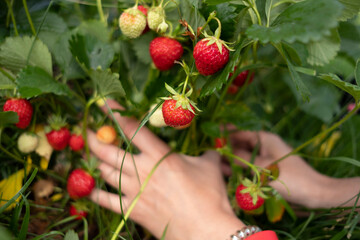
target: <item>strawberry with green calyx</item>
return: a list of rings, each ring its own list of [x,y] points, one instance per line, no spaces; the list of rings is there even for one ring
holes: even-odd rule
[[[162,6],[162,1],[159,6],[153,7],[148,10],[147,20],[149,28],[154,31],[157,31],[160,24],[163,24],[161,23],[165,22],[165,16],[166,18],[165,12]]]
[[[97,159],[93,157],[91,157],[88,162],[83,160],[81,161],[82,165],[82,168],[77,168],[70,173],[68,178],[67,181],[67,190],[70,197],[70,198],[74,199],[78,199],[90,195],[95,186],[95,181],[94,177],[98,177],[98,173],[96,170],[98,163]]]
[[[218,137],[220,138],[215,138],[215,143],[214,145],[216,149],[223,148],[226,146],[227,142],[226,138],[224,137]]]
[[[3,107],[3,112],[9,111],[16,112],[18,116],[19,120],[15,125],[17,127],[21,129],[23,129],[27,128],[31,121],[33,113],[33,108],[29,101],[25,99],[19,98],[11,98],[6,101]]]
[[[201,40],[196,44],[193,52],[193,56],[195,60],[195,64],[199,73],[205,76],[211,75],[217,72],[223,68],[227,63],[229,59],[229,51],[232,51],[232,49],[228,47],[226,42],[220,39],[221,31],[221,23],[219,19],[215,17],[215,14],[210,14],[208,21],[215,19],[218,23],[218,27],[215,32],[215,36],[210,36],[205,32],[205,38]]]
[[[69,130],[66,126],[67,126],[67,121],[59,116],[53,115],[51,117],[50,115],[48,122],[50,126],[50,128],[45,129],[46,133],[46,136],[49,143],[54,149],[59,151],[65,149],[67,146],[69,142],[71,134]]]
[[[147,25],[146,17],[144,13],[140,10],[138,8],[138,4],[136,3],[134,7],[127,9],[123,12],[119,18],[119,26],[121,30],[124,35],[130,38],[136,38],[140,36],[143,32],[145,29]]]
[[[186,73],[186,79],[184,84],[182,93],[180,94],[167,84],[165,83],[166,89],[170,92],[172,96],[163,98],[161,98],[165,100],[162,107],[162,111],[164,120],[167,125],[173,127],[179,127],[184,126],[190,124],[195,115],[195,110],[200,111],[196,106],[196,105],[193,101],[189,99],[193,91],[191,87],[187,93],[185,93],[189,77],[191,75],[188,66],[183,61],[182,63],[178,62],[183,68]]]
[[[72,151],[78,151],[82,150],[85,144],[85,142],[82,135],[81,130],[79,127],[74,127],[73,129],[73,133],[71,135],[69,142],[69,146]]]
[[[237,187],[236,191],[235,196],[238,206],[242,209],[246,211],[251,211],[257,209],[263,205],[265,200],[263,200],[269,197],[264,194],[264,192],[271,191],[271,187],[260,187],[260,185],[253,182],[248,179],[244,179],[241,184]]]
[[[69,212],[70,216],[76,216],[75,220],[81,220],[82,218],[86,218],[86,217],[88,213],[88,208],[84,205],[86,204],[75,202],[77,203],[73,203],[70,205]]]

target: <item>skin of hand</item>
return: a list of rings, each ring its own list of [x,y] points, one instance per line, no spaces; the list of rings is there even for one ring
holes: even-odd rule
[[[278,163],[279,173],[279,178],[289,189],[290,195],[283,184],[278,181],[272,181],[269,185],[278,191],[287,201],[310,208],[325,208],[351,206],[355,205],[356,197],[360,190],[360,177],[338,179],[323,175],[315,170],[302,158],[294,155],[283,160]],[[235,155],[249,161],[254,148],[259,142],[259,153],[255,158],[255,164],[261,167],[266,167],[270,165],[275,161],[293,150],[278,136],[268,132],[262,132],[238,131],[231,134],[230,138]]]
[[[196,239],[225,239],[238,230],[245,226],[236,216],[233,212],[228,199],[220,165],[220,157],[217,152],[210,151],[199,157],[192,157],[173,153],[164,159],[155,171],[135,207],[131,213],[130,218],[147,229],[157,238],[161,238],[166,226],[168,225],[165,239],[170,240],[185,239],[189,240]],[[134,143],[142,153],[136,155],[126,154],[121,175],[121,187],[124,214],[139,191],[141,185],[157,162],[170,151],[170,147],[144,126],[133,139]],[[99,142],[93,132],[88,130],[88,142],[90,149],[100,160],[99,168],[101,172],[101,176],[105,181],[116,189],[119,189],[119,183],[120,171],[124,150],[113,145],[109,145]],[[94,189],[90,197],[95,202],[104,207],[121,214],[120,201],[118,194],[109,193],[100,189]],[[117,111],[114,116],[128,138],[132,137],[139,125],[138,121],[130,118],[121,116]],[[108,99],[108,104],[111,109],[123,109],[117,102]],[[135,161],[137,174],[134,166]],[[138,172],[140,183],[137,177]]]

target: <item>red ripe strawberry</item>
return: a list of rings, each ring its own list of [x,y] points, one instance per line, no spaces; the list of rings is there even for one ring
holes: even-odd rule
[[[53,115],[55,116],[50,116],[48,121],[50,125],[51,129],[50,131],[48,130],[46,134],[47,139],[49,144],[56,150],[61,150],[65,149],[69,142],[71,134],[67,127],[66,126],[67,124],[65,120],[58,116]]]
[[[211,40],[209,38],[205,38],[200,41],[196,44],[194,49],[193,54],[195,61],[196,66],[200,74],[207,76],[207,75],[211,75],[217,72],[225,66],[229,59],[229,51],[224,44],[220,42],[215,42],[220,40]],[[219,49],[221,45],[221,53]],[[210,44],[209,43],[210,40]]]
[[[245,83],[248,77],[249,72],[250,71],[246,70],[242,72],[234,79],[233,84],[239,87],[242,87]],[[249,78],[248,83],[248,84],[251,83],[254,79],[254,74],[253,72]],[[229,76],[230,79],[233,74],[234,73],[232,73],[230,73]],[[236,66],[234,70],[235,72],[236,70]]]
[[[188,109],[185,109],[181,106],[176,107],[177,101],[173,99],[168,99],[170,100],[165,100],[163,104],[162,111],[165,123],[169,126],[173,127],[177,127],[186,125],[190,123],[194,117],[196,115],[193,113],[195,111],[194,107],[190,104],[191,107],[193,112],[192,112]]]
[[[222,137],[220,138],[215,138],[215,148],[222,148],[226,145],[227,141],[226,138]]]
[[[50,145],[56,150],[61,150],[65,149],[69,142],[70,138],[70,131],[65,127],[64,127],[59,130],[53,130],[46,134],[47,139]]]
[[[181,44],[176,40],[168,37],[157,37],[151,41],[149,51],[150,49],[150,55],[155,65],[159,70],[163,71],[168,70],[174,65],[174,61],[179,60],[182,56],[183,52],[183,48]]]
[[[76,199],[87,196],[90,194],[95,186],[95,181],[93,177],[87,172],[84,170],[80,168],[78,168],[71,172],[71,173],[68,178],[67,183],[67,190],[71,198]]]
[[[87,216],[87,212],[84,210],[77,209],[74,205],[71,205],[69,209],[69,212],[71,216],[78,216],[74,219],[81,220],[83,216],[85,218]]]
[[[84,146],[84,140],[82,136],[83,135],[72,134],[70,138],[69,143],[70,148],[74,151],[78,151],[82,149]]]
[[[25,99],[18,98],[14,98],[6,101],[3,107],[3,111],[12,111],[17,113],[19,118],[19,122],[15,124],[18,128],[23,129],[27,128],[31,121],[33,112],[33,108],[29,101]]]
[[[227,92],[228,93],[232,95],[237,93],[237,92],[239,88],[239,87],[233,84],[231,84],[228,89]]]
[[[247,189],[247,187],[241,184],[237,187],[235,195],[237,202],[240,208],[246,211],[249,211],[257,209],[263,205],[264,204],[264,200],[262,197],[258,196],[257,195],[257,200],[255,204],[254,205],[254,200],[250,193],[248,192],[244,193],[240,192],[244,189]]]
[[[138,7],[138,11],[139,9],[145,16],[146,18],[147,16],[148,8],[145,7],[141,5],[139,5]],[[147,23],[146,26],[142,33],[143,34],[149,31],[150,29]]]

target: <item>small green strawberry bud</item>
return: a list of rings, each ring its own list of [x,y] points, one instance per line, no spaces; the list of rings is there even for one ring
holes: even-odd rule
[[[164,21],[157,27],[157,32],[161,33],[165,33],[166,32],[168,28],[168,24]]]
[[[135,8],[131,8],[124,11],[121,15],[119,19],[119,25],[121,30],[124,35],[130,38],[135,38],[139,37],[142,33],[146,26],[146,18],[144,14],[139,10]]]
[[[157,7],[149,9],[147,19],[149,28],[155,31],[156,31],[161,23],[164,22],[165,18],[165,12],[163,8],[161,7]]]
[[[35,150],[37,147],[39,143],[39,139],[37,135],[32,133],[26,132],[22,134],[21,134],[19,138],[18,139],[18,149],[23,153],[29,153]]]

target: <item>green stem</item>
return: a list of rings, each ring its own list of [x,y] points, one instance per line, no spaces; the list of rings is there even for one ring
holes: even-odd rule
[[[138,201],[141,195],[144,191],[147,185],[155,171],[162,162],[165,159],[173,152],[171,151],[170,151],[156,163],[150,172],[147,176],[144,182],[141,186],[138,193],[137,194],[129,207],[129,208],[124,217],[116,229],[113,235],[112,236],[111,240],[116,240],[118,235],[120,232],[125,223],[129,217],[134,208]]]
[[[256,6],[256,4],[254,0],[248,0],[249,5],[250,5],[254,12],[258,20],[258,23],[261,27],[262,23],[261,18]]]
[[[13,2],[14,1],[10,2],[7,0],[6,1],[6,2],[8,6],[9,11],[11,19],[13,23],[14,28],[15,36],[19,36],[19,34],[17,28],[16,22],[13,11],[12,4],[13,6]]]
[[[25,161],[17,156],[13,154],[7,150],[1,145],[0,146],[0,150],[2,151],[15,160],[21,163],[25,164]]]
[[[102,7],[102,3],[101,0],[96,0],[97,9],[99,14],[100,20],[102,22],[106,24],[106,23]]]
[[[231,158],[235,158],[236,159],[242,163],[246,165],[252,169],[256,175],[257,181],[257,185],[260,186],[261,184],[260,179],[260,173],[256,166],[247,161],[242,158],[231,153],[225,150],[219,149],[220,153]]]
[[[36,35],[36,31],[33,24],[30,13],[29,12],[26,0],[21,1],[23,2],[24,9],[27,16],[30,27],[33,34],[34,35]]]
[[[84,141],[86,155],[87,159],[90,159],[90,152],[87,140],[87,121],[89,113],[90,106],[98,99],[94,98],[91,98],[87,103],[85,107],[83,120],[82,133]]]
[[[273,164],[277,164],[281,161],[292,155],[296,154],[298,152],[308,145],[315,141],[317,139],[322,137],[326,135],[337,128],[346,121],[355,113],[357,112],[357,111],[360,107],[359,103],[357,103],[356,107],[343,118],[339,121],[337,122],[327,129],[326,129],[315,136],[301,145],[296,148],[292,151],[285,155],[279,159],[273,162]]]
[[[182,94],[182,96],[185,96],[186,88],[188,83],[189,75],[187,74],[183,89]]]
[[[13,82],[15,83],[15,79],[6,71],[1,67],[0,68],[0,72],[3,74]]]

